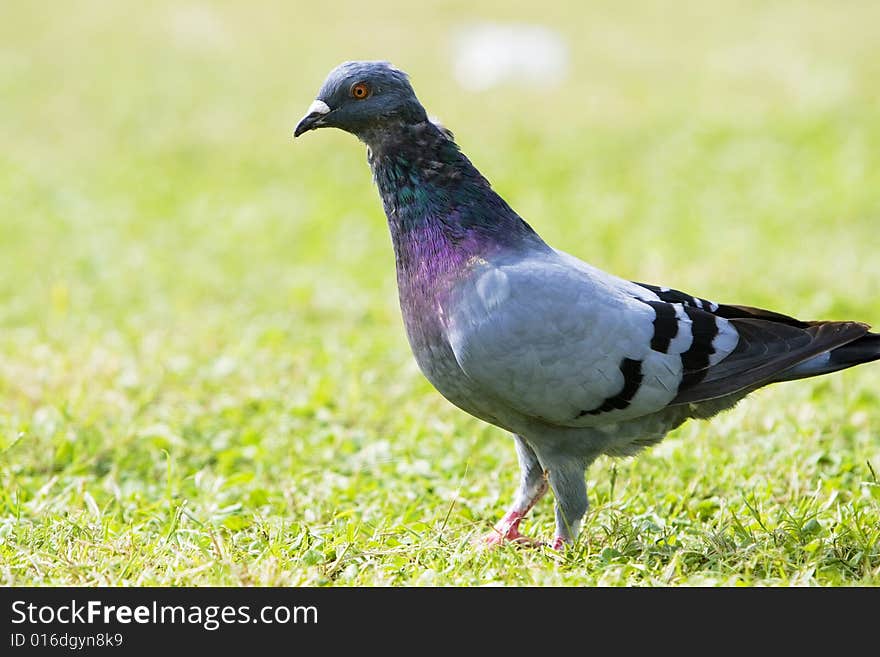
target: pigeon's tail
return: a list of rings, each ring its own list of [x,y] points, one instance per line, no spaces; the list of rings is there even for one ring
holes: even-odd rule
[[[868,362],[880,360],[880,333],[867,333],[850,342],[814,357],[780,374],[776,381],[787,381],[830,373]]]
[[[880,334],[876,333],[867,333],[867,334],[852,342],[835,349],[830,352],[830,359],[831,363],[837,365],[840,369],[877,360],[880,360]]]

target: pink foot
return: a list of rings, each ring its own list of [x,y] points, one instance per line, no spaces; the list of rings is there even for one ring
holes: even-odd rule
[[[508,541],[524,546],[533,547],[540,545],[540,541],[525,536],[520,533],[518,529],[519,524],[525,514],[511,511],[487,534],[483,538],[482,543],[484,547],[493,547],[502,543]]]
[[[556,536],[551,546],[553,550],[558,551],[563,551],[568,544],[569,543],[560,536]]]

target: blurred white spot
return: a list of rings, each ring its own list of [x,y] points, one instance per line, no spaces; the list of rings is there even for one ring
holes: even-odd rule
[[[216,378],[225,378],[237,370],[237,362],[234,358],[227,356],[220,356],[212,362],[210,369],[210,374]]]
[[[120,372],[116,380],[116,385],[125,388],[133,388],[138,386],[141,382],[141,378],[136,367],[132,366],[128,366]]]
[[[45,439],[52,438],[59,428],[61,418],[59,413],[55,408],[48,406],[40,406],[34,413],[31,420],[31,431],[37,435]]]
[[[425,477],[431,475],[432,471],[432,465],[426,460],[422,459],[418,459],[413,461],[401,461],[397,463],[397,473],[403,475],[414,475],[418,477]]]
[[[481,23],[467,26],[459,31],[454,40],[454,73],[457,80],[463,87],[474,90],[484,90],[509,81],[527,82],[531,85],[550,86],[560,83],[568,75],[569,55],[567,44],[557,32],[546,27],[536,25]]]

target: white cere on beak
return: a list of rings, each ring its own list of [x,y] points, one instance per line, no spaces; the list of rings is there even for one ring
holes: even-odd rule
[[[305,115],[316,113],[321,114],[326,114],[330,112],[329,106],[325,102],[316,99],[309,107]]]

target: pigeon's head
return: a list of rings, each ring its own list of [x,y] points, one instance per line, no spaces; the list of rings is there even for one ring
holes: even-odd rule
[[[315,100],[294,130],[294,138],[313,129],[325,127],[335,127],[354,134],[363,139],[369,133],[394,124],[418,123],[427,120],[426,112],[419,102],[405,73],[391,66],[388,62],[370,61],[353,61],[341,64],[331,71],[322,86]]]

